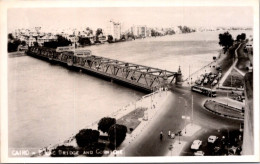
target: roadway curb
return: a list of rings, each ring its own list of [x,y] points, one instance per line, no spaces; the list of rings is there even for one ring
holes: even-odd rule
[[[205,103],[207,103],[205,102],[209,100],[207,100],[203,103],[205,104],[203,105],[206,110],[214,114],[227,118],[235,119],[238,120],[243,121],[245,120],[237,117],[236,117],[223,114],[210,109],[211,108],[206,107]]]

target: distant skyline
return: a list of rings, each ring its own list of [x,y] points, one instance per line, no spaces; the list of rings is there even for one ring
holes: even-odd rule
[[[8,33],[18,28],[32,28],[40,25],[44,30],[61,29],[81,27],[90,27],[94,29],[99,28],[99,27],[105,29],[108,21],[111,19],[123,23],[124,31],[134,25],[146,25],[149,27],[171,27],[181,25],[185,25],[195,27],[253,27],[253,8],[249,7],[189,7],[183,6],[185,7],[101,7],[97,8],[93,7],[75,8],[22,8],[8,9],[8,16],[7,20],[8,24]]]

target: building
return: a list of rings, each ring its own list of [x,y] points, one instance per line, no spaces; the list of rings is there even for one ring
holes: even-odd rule
[[[242,154],[245,155],[253,155],[254,153],[254,147],[258,145],[254,144],[254,118],[253,99],[253,72],[249,72],[248,74],[247,72],[244,78],[245,90],[245,107],[244,128],[243,137]]]
[[[49,33],[45,35],[37,38],[37,41],[39,45],[43,46],[45,42],[57,41],[55,40],[57,40],[57,36],[55,36],[50,33]]]
[[[108,23],[107,28],[107,35],[111,35],[112,36],[114,40],[119,40],[121,36],[121,23],[113,21],[114,20],[110,20]]]
[[[133,25],[131,28],[131,32],[132,32],[134,36],[139,37],[147,37],[147,27],[143,25],[139,25],[137,26]]]
[[[30,36],[28,40],[28,45],[29,47],[34,46],[34,42],[36,42],[36,38],[32,36]]]
[[[146,37],[151,37],[151,28],[147,28],[146,33]]]

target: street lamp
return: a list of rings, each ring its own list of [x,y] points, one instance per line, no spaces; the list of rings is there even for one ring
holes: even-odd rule
[[[181,116],[183,117],[181,118],[185,120],[185,135],[186,133],[186,128],[187,124],[186,126],[186,120],[190,120],[190,117],[185,115],[186,116]]]
[[[229,137],[229,130],[225,125],[224,129],[227,130],[228,134],[227,143],[224,144],[227,144],[227,149],[229,149],[230,138]],[[222,139],[225,139],[225,136],[223,136]],[[219,132],[221,131],[219,130],[218,130]]]
[[[185,114],[186,115],[182,116],[182,120],[183,118],[185,121],[185,135],[186,133],[186,120],[189,119],[191,118],[187,116],[186,111],[187,106],[187,102],[183,97],[179,97],[181,100],[181,98],[184,99],[185,103],[185,109],[184,107]],[[179,100],[179,102],[180,102],[180,101]]]
[[[179,138],[179,144],[181,144],[180,140],[181,130],[178,132]]]
[[[169,149],[171,152],[171,157],[172,155],[172,150],[173,148],[172,143],[169,147]]]

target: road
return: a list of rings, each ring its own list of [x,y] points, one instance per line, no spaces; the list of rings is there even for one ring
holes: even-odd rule
[[[236,49],[235,52],[235,60],[232,65],[224,75],[219,82],[221,88],[223,84],[226,79],[230,73],[233,69],[233,67],[234,69],[238,61],[238,56],[237,51],[241,49],[242,45],[242,43],[240,44],[239,45]]]
[[[193,95],[194,101],[193,105],[194,109],[193,111],[194,115],[193,120],[194,123],[200,126],[205,130],[216,130],[225,128],[226,129],[238,129],[241,121],[224,118],[213,114],[209,112],[203,108],[203,102],[208,98],[204,96],[183,88],[175,88],[172,92],[168,99],[166,103],[161,110],[162,110],[150,124],[129,146],[124,149],[125,156],[162,156],[167,154],[169,146],[173,140],[168,138],[167,135],[168,129],[176,133],[184,128],[185,122],[180,116],[185,115],[185,102],[185,98],[188,104],[186,115],[191,115],[191,95]],[[161,142],[159,138],[160,131],[164,131],[164,137]],[[184,99],[179,99],[180,96],[184,98]]]

